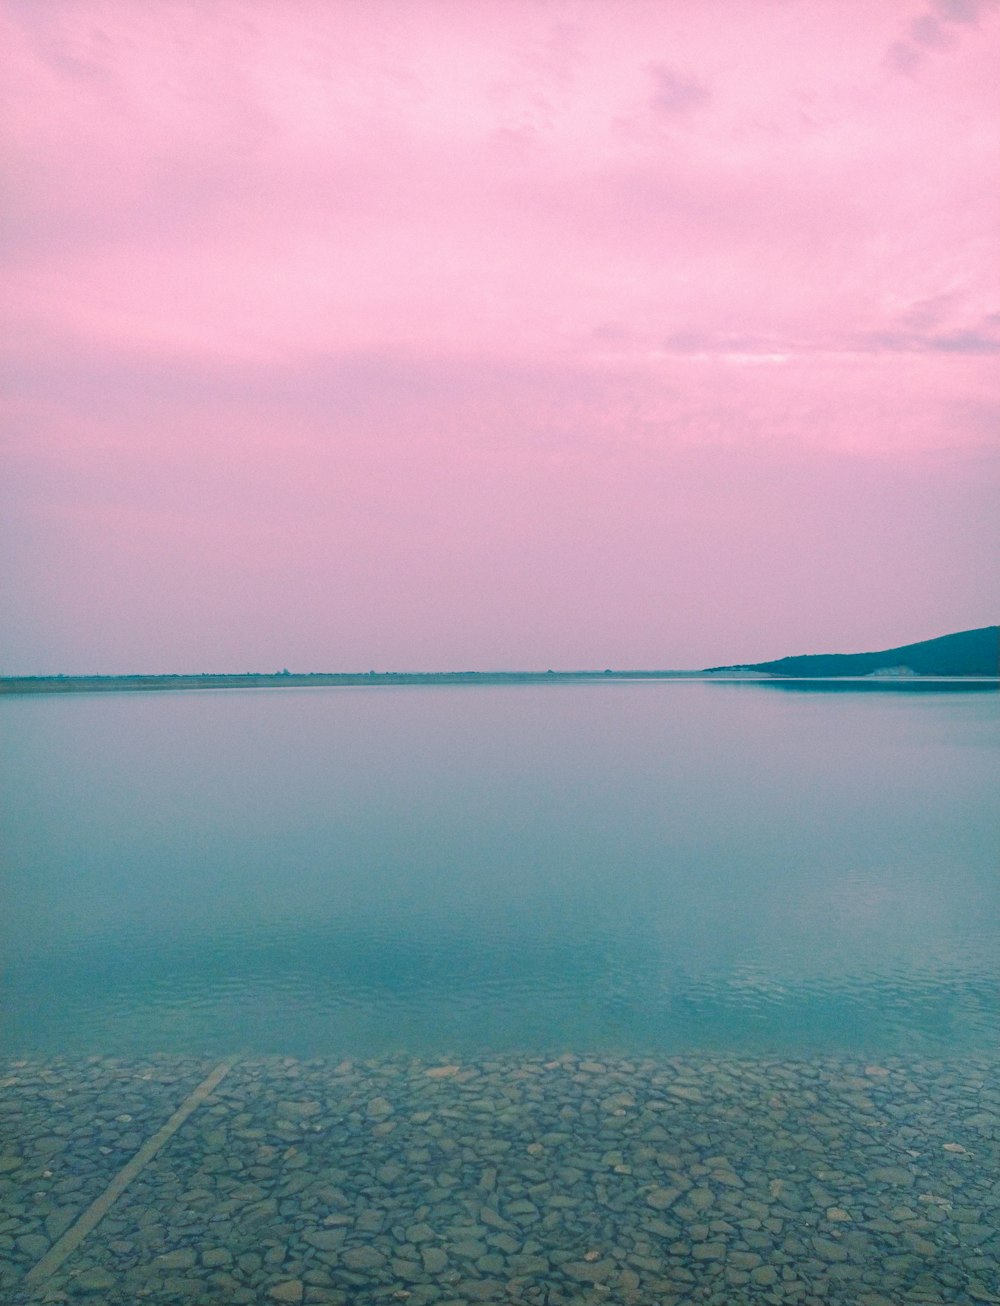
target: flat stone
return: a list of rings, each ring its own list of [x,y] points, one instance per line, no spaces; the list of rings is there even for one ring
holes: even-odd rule
[[[480,1210],[480,1219],[483,1224],[491,1227],[506,1230],[510,1230],[511,1226],[509,1222],[502,1217],[496,1210],[490,1207],[484,1206]]]
[[[728,1257],[728,1263],[737,1269],[749,1271],[761,1265],[762,1259],[760,1255],[752,1252],[732,1251]]]
[[[192,1268],[196,1263],[196,1256],[193,1250],[187,1249],[179,1249],[164,1253],[156,1257],[154,1263],[154,1268],[158,1270],[180,1270]]]
[[[285,1101],[277,1104],[276,1111],[278,1117],[291,1120],[312,1118],[320,1114],[322,1109],[321,1102],[314,1100],[304,1100],[302,1101]]]
[[[462,1294],[457,1300],[487,1301],[500,1297],[505,1291],[505,1286],[502,1282],[492,1279],[479,1279],[475,1280],[462,1280],[455,1287],[455,1292]]]
[[[433,1240],[436,1236],[435,1231],[431,1226],[426,1223],[422,1222],[409,1226],[406,1230],[406,1236],[409,1242],[416,1244]]]
[[[182,1298],[200,1296],[204,1293],[206,1285],[198,1279],[176,1276],[168,1276],[158,1281],[157,1288],[162,1293],[172,1302]]]
[[[816,1237],[811,1240],[816,1254],[822,1259],[832,1262],[841,1262],[847,1260],[848,1253],[842,1244],[826,1238]]]
[[[703,1095],[699,1089],[690,1086],[682,1085],[668,1085],[664,1090],[671,1095],[684,1101],[699,1103],[704,1100]]]
[[[760,1265],[750,1270],[750,1282],[757,1286],[770,1286],[776,1283],[778,1279],[778,1272],[773,1266],[767,1265]]]
[[[630,1255],[628,1259],[629,1263],[643,1270],[653,1273],[658,1273],[662,1268],[662,1260],[659,1258],[642,1255],[636,1252]]]
[[[726,1169],[719,1169],[712,1172],[712,1179],[716,1182],[723,1185],[735,1188],[741,1188],[745,1187],[744,1181],[733,1171]]]
[[[432,1246],[420,1248],[424,1269],[428,1274],[436,1275],[441,1273],[446,1268],[448,1259],[445,1251],[441,1247]]]
[[[461,1068],[460,1065],[450,1064],[429,1068],[424,1072],[426,1077],[432,1079],[443,1079],[452,1077],[458,1074]]]
[[[960,1224],[975,1224],[979,1221],[980,1211],[978,1207],[974,1207],[959,1205],[953,1207],[953,1218]],[[924,1200],[923,1197],[919,1200]]]
[[[717,1242],[700,1242],[693,1245],[691,1253],[692,1257],[697,1260],[713,1260],[722,1259],[725,1255],[725,1244]]]
[[[344,1265],[351,1270],[361,1270],[381,1268],[386,1264],[385,1254],[373,1247],[353,1247],[342,1252],[341,1259]]]
[[[484,1243],[476,1240],[466,1239],[451,1244],[451,1250],[455,1255],[463,1258],[476,1260],[486,1253],[487,1249]]]
[[[914,1178],[910,1171],[902,1167],[890,1165],[890,1166],[875,1167],[870,1172],[871,1178],[877,1182],[893,1186],[913,1186]]]
[[[509,1203],[506,1209],[509,1216],[538,1216],[538,1209],[531,1202],[521,1199]]]
[[[567,1262],[562,1267],[564,1272],[579,1280],[596,1284],[605,1282],[615,1268],[615,1262],[609,1259],[589,1262],[584,1260]]]
[[[379,1096],[370,1100],[367,1106],[367,1115],[369,1119],[382,1119],[392,1114],[394,1109],[391,1103],[383,1096]]]
[[[27,1234],[18,1238],[16,1244],[19,1250],[29,1257],[38,1258],[47,1252],[50,1245],[49,1240],[42,1234]]]
[[[611,1113],[635,1107],[636,1103],[634,1096],[631,1093],[624,1092],[611,1095],[601,1101],[600,1105],[602,1110],[607,1113]]]
[[[503,1232],[499,1232],[489,1238],[489,1243],[503,1252],[509,1255],[520,1251],[521,1244],[518,1240]]]
[[[337,1228],[308,1230],[302,1235],[303,1241],[320,1250],[327,1251],[335,1250],[342,1246],[346,1236],[346,1229],[342,1227]]]
[[[654,1189],[645,1196],[647,1204],[657,1210],[665,1210],[674,1204],[681,1195],[680,1189],[672,1187],[661,1187]]]
[[[986,1112],[977,1112],[964,1119],[962,1123],[968,1127],[981,1130],[994,1129],[998,1128],[998,1115]]]
[[[679,1237],[680,1227],[658,1219],[650,1219],[643,1223],[642,1228],[662,1239],[673,1241]]]
[[[992,1239],[996,1235],[997,1231],[994,1227],[977,1223],[960,1222],[956,1224],[955,1229],[960,1243],[972,1246],[977,1246]]]
[[[906,1244],[918,1255],[926,1259],[934,1256],[937,1251],[935,1244],[915,1233],[907,1233],[906,1238]]]
[[[376,1233],[381,1231],[385,1222],[383,1214],[376,1210],[364,1210],[357,1216],[356,1227],[360,1232]]]
[[[275,1285],[268,1290],[268,1294],[273,1300],[283,1303],[302,1303],[304,1295],[304,1284],[300,1279],[285,1281]]]
[[[547,1258],[539,1255],[525,1254],[515,1254],[510,1259],[510,1265],[514,1275],[543,1275],[548,1273],[550,1269],[550,1264]]]
[[[204,1266],[209,1267],[217,1267],[230,1264],[233,1258],[231,1252],[225,1248],[212,1248],[204,1251],[201,1256],[201,1261]]]
[[[423,1277],[424,1273],[422,1265],[415,1261],[400,1258],[392,1259],[391,1266],[394,1278],[408,1282],[417,1282]]]
[[[64,1207],[59,1207],[48,1215],[45,1220],[45,1228],[46,1234],[53,1242],[65,1232],[74,1221],[78,1212],[76,1208]]]
[[[112,1288],[117,1284],[114,1276],[102,1267],[94,1267],[83,1271],[72,1280],[72,1288],[76,1291],[87,1293],[101,1292]]]

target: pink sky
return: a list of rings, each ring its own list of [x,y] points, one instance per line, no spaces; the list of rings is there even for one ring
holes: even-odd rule
[[[883,647],[1000,620],[1000,6],[990,0],[445,0],[200,3],[0,0],[3,148],[2,669],[4,673],[696,666],[794,653]]]

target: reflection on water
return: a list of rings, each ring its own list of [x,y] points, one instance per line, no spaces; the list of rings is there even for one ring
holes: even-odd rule
[[[909,695],[929,694],[937,696],[943,694],[997,694],[1000,690],[1000,683],[994,678],[973,678],[956,679],[903,676],[844,677],[830,678],[763,678],[742,682],[760,689],[816,694],[840,693],[854,695],[861,693],[899,693]]]
[[[1000,700],[996,694],[892,688],[885,693],[808,692],[808,685],[671,682],[457,688],[397,688],[75,697],[2,701],[5,877],[5,1045],[12,1050],[384,1053],[401,1047],[422,1055],[560,1047],[642,1052],[974,1051],[1000,1042],[997,987]]]

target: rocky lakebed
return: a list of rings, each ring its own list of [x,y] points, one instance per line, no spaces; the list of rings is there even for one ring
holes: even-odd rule
[[[995,1061],[815,1058],[508,1056],[473,1060],[241,1058],[223,1062],[164,1055],[150,1058],[22,1059],[0,1063],[0,1301],[184,1304],[464,1305],[471,1303],[569,1304],[891,1306],[907,1303],[1000,1303],[1000,1082]]]

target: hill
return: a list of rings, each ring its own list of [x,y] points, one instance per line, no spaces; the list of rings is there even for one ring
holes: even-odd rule
[[[879,676],[961,676],[1000,677],[1000,626],[988,626],[880,651],[851,654],[823,654],[792,656],[762,663],[710,669],[714,671],[753,671],[778,676],[804,678]]]

